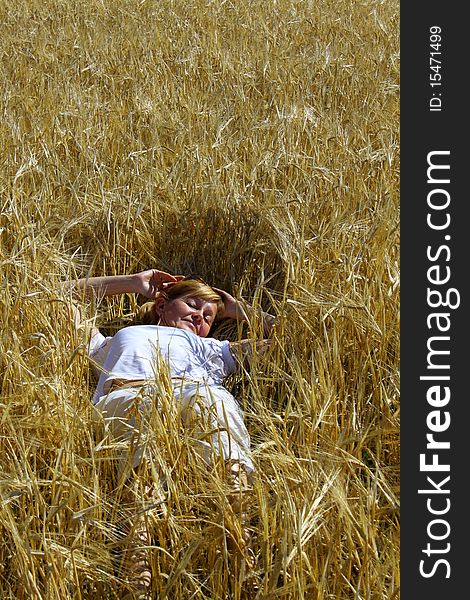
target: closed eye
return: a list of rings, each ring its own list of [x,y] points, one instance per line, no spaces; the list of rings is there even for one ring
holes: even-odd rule
[[[204,321],[210,326],[214,323],[215,319],[215,313],[211,310],[206,311],[204,307],[206,303],[202,302],[198,299],[192,298],[190,297],[183,300],[191,309],[197,310],[201,308],[204,312],[203,317]]]

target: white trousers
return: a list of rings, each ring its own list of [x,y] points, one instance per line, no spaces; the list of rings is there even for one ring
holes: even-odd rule
[[[206,462],[211,464],[213,454],[243,464],[248,474],[255,469],[250,456],[250,437],[244,422],[242,411],[234,396],[222,386],[209,386],[196,382],[173,381],[173,388],[177,414],[181,415],[182,424],[194,430],[196,446]],[[159,403],[153,386],[149,385],[116,389],[105,395],[100,397],[95,406],[98,418],[104,419],[105,434],[115,441],[129,444],[126,459],[129,463],[129,451],[132,467],[137,467],[144,456],[149,437],[149,418],[155,402]]]

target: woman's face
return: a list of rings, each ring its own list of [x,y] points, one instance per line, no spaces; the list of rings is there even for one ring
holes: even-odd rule
[[[160,319],[160,325],[169,326],[187,330],[201,337],[207,337],[217,314],[217,304],[197,297],[187,297],[168,300],[161,298],[157,299],[155,303],[155,309]]]

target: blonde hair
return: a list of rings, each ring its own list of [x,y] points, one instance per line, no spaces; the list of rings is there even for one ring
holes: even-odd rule
[[[224,304],[221,296],[210,286],[201,280],[189,278],[177,282],[166,289],[159,292],[159,297],[163,297],[167,300],[173,300],[179,298],[196,297],[210,302],[214,302],[217,306],[217,315],[224,311]],[[160,319],[155,310],[155,301],[149,301],[141,306],[136,315],[135,322],[146,325],[157,325]]]

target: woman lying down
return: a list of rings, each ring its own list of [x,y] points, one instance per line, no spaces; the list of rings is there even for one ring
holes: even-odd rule
[[[236,370],[237,362],[254,347],[249,339],[238,342],[220,341],[208,336],[212,326],[219,317],[248,322],[247,309],[225,291],[213,288],[201,280],[176,276],[152,269],[135,274],[81,279],[71,284],[75,297],[100,297],[135,292],[152,300],[141,308],[140,320],[143,324],[124,327],[111,337],[106,337],[95,327],[91,328],[87,351],[100,377],[92,401],[104,421],[106,434],[118,441],[127,443],[126,455],[122,458],[121,471],[134,471],[144,458],[150,416],[158,383],[156,364],[163,358],[168,367],[173,391],[184,424],[194,412],[210,425],[210,438],[202,432],[197,446],[209,465],[214,456],[221,456],[225,464],[227,480],[234,489],[231,499],[234,511],[242,518],[245,511],[242,500],[244,490],[248,489],[248,479],[254,468],[250,453],[250,439],[238,401],[223,385],[224,379]],[[130,526],[132,533],[127,552],[126,569],[135,591],[143,598],[151,592],[151,577],[150,560],[141,546],[150,544],[145,523],[137,518]],[[275,317],[261,312],[265,334],[275,324]],[[80,310],[75,303],[72,307],[75,326],[83,326]],[[259,351],[269,342],[265,340],[257,343]]]

